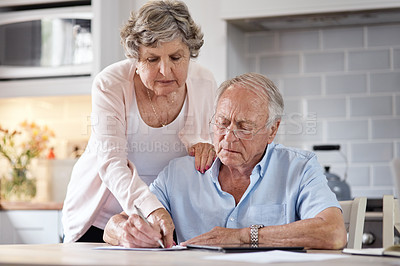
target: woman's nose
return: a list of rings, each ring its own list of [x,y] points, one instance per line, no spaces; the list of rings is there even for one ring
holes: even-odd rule
[[[171,70],[171,65],[168,61],[164,60],[162,60],[160,61],[159,72],[164,76],[168,76],[170,74]]]

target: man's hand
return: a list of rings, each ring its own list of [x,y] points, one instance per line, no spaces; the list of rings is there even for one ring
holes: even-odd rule
[[[179,244],[185,246],[189,244],[206,245],[229,244],[241,244],[246,242],[246,235],[249,239],[249,228],[235,229],[225,228],[217,226],[208,232],[181,243]]]
[[[199,172],[203,173],[210,168],[212,164],[216,157],[216,155],[215,150],[213,145],[208,143],[197,143],[189,148],[189,155],[191,156],[195,156],[195,167]]]
[[[141,217],[136,214],[129,216],[127,214],[123,213],[115,215],[110,219],[105,228],[103,237],[104,241],[112,245],[120,245],[126,247],[158,247],[159,245],[157,241],[161,239],[166,247],[171,247],[173,244],[173,237],[174,225],[168,212],[165,209],[161,208],[154,211],[149,215],[148,219],[151,225],[148,225]]]

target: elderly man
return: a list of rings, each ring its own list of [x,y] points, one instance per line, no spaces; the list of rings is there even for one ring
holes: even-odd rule
[[[313,153],[285,147],[273,142],[279,127],[283,108],[283,98],[271,80],[259,74],[249,73],[224,82],[220,87],[215,114],[210,122],[217,158],[205,175],[192,168],[194,158],[189,156],[172,160],[151,185],[151,190],[158,198],[170,214],[175,224],[178,243],[185,244],[216,244],[231,243],[276,246],[299,246],[322,249],[340,249],[346,244],[346,233],[340,207],[334,194],[330,191],[322,169]],[[147,225],[136,215],[128,217],[124,214],[114,215],[107,225],[105,232],[104,239],[111,244],[129,246],[158,246],[157,239],[161,236],[151,226]]]

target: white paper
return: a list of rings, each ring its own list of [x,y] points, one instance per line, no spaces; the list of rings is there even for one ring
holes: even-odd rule
[[[293,252],[283,251],[275,250],[277,251],[258,252],[242,253],[221,255],[219,256],[207,256],[202,259],[215,260],[224,260],[244,262],[255,263],[264,263],[287,262],[316,261],[345,258],[350,256],[339,254],[323,254],[309,253]]]
[[[170,248],[128,248],[120,246],[114,246],[110,245],[108,246],[102,246],[93,248],[93,249],[100,250],[124,250],[143,251],[172,251],[183,250],[187,249],[186,247],[178,245],[174,246]]]

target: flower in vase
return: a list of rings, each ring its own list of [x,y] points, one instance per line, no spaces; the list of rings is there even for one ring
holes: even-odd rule
[[[29,176],[29,166],[33,158],[40,157],[46,150],[50,140],[54,136],[54,132],[46,126],[40,126],[33,122],[31,124],[24,120],[19,126],[19,130],[10,131],[0,126],[0,156],[6,159],[11,167],[8,175],[2,177],[1,182],[1,197],[7,200],[14,199],[26,199],[33,198],[36,194],[36,179]]]

